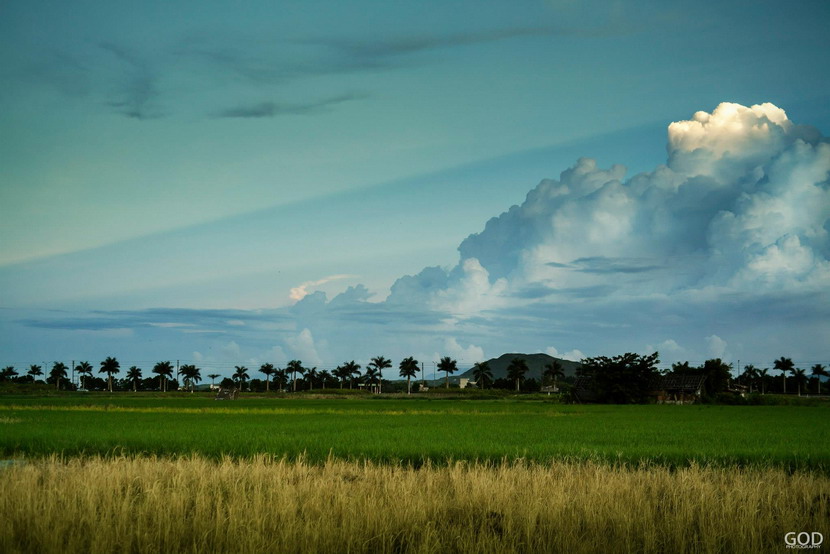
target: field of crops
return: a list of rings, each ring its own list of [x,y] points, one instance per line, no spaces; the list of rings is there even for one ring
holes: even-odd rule
[[[225,455],[245,457],[263,453],[320,462],[328,457],[419,464],[427,460],[440,463],[450,460],[497,461],[519,459],[546,461],[553,459],[586,460],[683,466],[692,461],[705,464],[769,465],[827,471],[830,466],[830,407],[760,406],[624,406],[568,405],[538,401],[499,400],[313,399],[242,399],[228,403],[203,398],[103,397],[0,398],[0,453],[4,458],[41,456],[56,453],[73,456],[84,454],[199,454],[213,458]]]
[[[0,551],[7,552],[654,552],[783,551],[786,532],[819,532],[830,541],[830,406],[626,406],[564,405],[538,398],[478,400],[382,398],[247,398],[221,403],[200,395],[0,396],[0,489]]]

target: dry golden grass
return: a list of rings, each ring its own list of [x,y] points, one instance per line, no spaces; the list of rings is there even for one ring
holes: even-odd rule
[[[259,456],[249,460],[139,457],[62,459],[54,457],[0,468],[0,552],[483,552],[744,552],[783,551],[786,531],[820,531],[830,540],[830,477],[808,473],[789,474],[779,469],[620,467],[590,463],[509,463],[491,465],[462,462],[416,469],[401,466],[331,460],[321,465]]]

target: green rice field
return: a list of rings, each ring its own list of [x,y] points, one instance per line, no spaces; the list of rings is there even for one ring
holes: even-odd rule
[[[637,406],[567,405],[541,400],[463,400],[343,398],[250,398],[221,402],[199,395],[176,397],[90,395],[84,396],[29,397],[15,396],[0,397],[0,455],[5,459],[42,457],[55,453],[66,456],[95,455],[196,454],[209,457],[246,457],[263,454],[320,462],[330,458],[405,463],[417,466],[425,462],[526,460],[540,462],[558,460],[687,466],[691,463],[748,466],[769,466],[830,472],[830,406],[785,406],[651,405]]]

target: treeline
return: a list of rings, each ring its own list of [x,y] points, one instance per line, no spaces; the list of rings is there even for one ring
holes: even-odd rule
[[[556,359],[545,366],[540,379],[526,378],[529,369],[526,361],[518,357],[512,360],[504,377],[495,378],[487,362],[475,363],[468,387],[509,390],[517,393],[554,392],[572,399],[577,381],[591,393],[592,401],[612,403],[642,403],[650,400],[662,376],[698,376],[704,378],[699,393],[701,399],[713,401],[724,395],[767,394],[823,394],[829,385],[821,379],[830,376],[822,364],[814,364],[809,375],[789,358],[781,357],[769,368],[758,368],[749,364],[735,377],[733,366],[717,358],[708,360],[699,366],[692,366],[687,362],[673,364],[670,370],[659,370],[659,356],[656,352],[650,355],[626,354],[610,357],[602,356],[582,359],[575,376],[565,376],[563,366]],[[57,390],[124,391],[158,391],[193,390],[206,377],[212,385],[252,392],[299,391],[321,389],[361,389],[372,393],[401,392],[413,393],[423,388],[416,384],[423,365],[412,357],[403,358],[397,366],[397,376],[407,380],[389,379],[393,361],[377,355],[364,367],[352,360],[343,363],[330,371],[305,366],[301,360],[292,360],[282,368],[266,362],[255,371],[243,366],[235,366],[233,374],[229,377],[214,373],[203,375],[202,369],[193,364],[175,365],[170,361],[158,361],[151,369],[152,376],[144,374],[143,369],[133,365],[123,371],[116,357],[108,357],[96,368],[85,360],[71,368],[62,362],[54,362],[49,370],[37,364],[19,371],[11,365],[0,370],[0,382],[53,385]],[[458,370],[457,361],[447,356],[439,361],[435,369],[445,374],[442,385],[446,389],[457,388],[459,384],[450,382],[450,376]],[[77,383],[72,382],[68,375],[70,369],[79,376]],[[263,378],[251,377],[259,373]]]

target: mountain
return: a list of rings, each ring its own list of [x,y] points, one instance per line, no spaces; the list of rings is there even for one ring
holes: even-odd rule
[[[579,362],[560,359],[543,353],[531,354],[511,353],[507,353],[498,357],[486,361],[490,368],[493,375],[494,379],[507,378],[507,368],[514,358],[524,359],[529,369],[524,379],[532,378],[541,381],[541,377],[545,366],[556,360],[561,364],[566,377],[571,377],[575,375],[576,368],[580,366]],[[459,377],[473,379],[473,367],[460,375]]]

